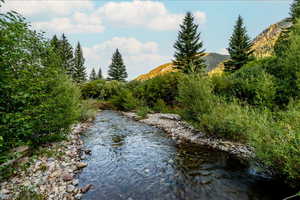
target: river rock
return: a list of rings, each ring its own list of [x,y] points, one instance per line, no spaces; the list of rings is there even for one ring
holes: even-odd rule
[[[92,184],[87,184],[86,186],[82,187],[80,191],[83,193],[85,193],[89,191],[93,186]]]
[[[73,175],[68,173],[67,173],[63,175],[62,178],[64,181],[69,181],[73,180]]]
[[[77,163],[77,168],[79,169],[83,168],[87,166],[87,163],[82,162],[78,162],[80,163]]]
[[[71,185],[68,185],[66,191],[70,193],[74,191],[75,190],[75,186]]]

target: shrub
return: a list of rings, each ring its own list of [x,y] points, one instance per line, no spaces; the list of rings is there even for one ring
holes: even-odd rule
[[[95,80],[83,84],[81,87],[81,89],[82,97],[86,99],[89,98],[97,99],[102,100],[109,100],[112,96],[116,95],[121,88],[124,88],[125,84],[121,82],[115,81]]]
[[[147,80],[139,84],[134,91],[135,96],[139,99],[143,100],[148,106],[153,107],[156,103],[158,99],[162,99],[167,105],[174,105],[176,102],[176,97],[178,94],[178,84],[182,76],[180,73],[169,73],[164,75],[158,76],[152,79]]]
[[[42,142],[46,142],[54,138],[58,138],[69,129],[69,127],[78,118],[79,91],[73,83],[66,77],[62,71],[60,60],[52,50],[49,43],[44,40],[42,35],[30,30],[22,17],[13,13],[0,15],[0,33],[1,37],[0,42],[0,54],[1,56],[0,63],[0,136],[3,141],[0,146],[0,153],[6,150],[22,143],[33,144],[38,144]]]
[[[138,108],[137,113],[137,115],[141,118],[139,119],[143,119],[147,117],[147,113],[148,115],[151,111],[152,110],[148,107],[146,106],[142,106]]]
[[[260,120],[258,120],[253,131],[251,143],[255,148],[257,157],[261,159],[266,165],[272,168],[275,172],[286,177],[290,185],[299,186],[300,174],[300,151],[299,147],[300,143],[300,102],[291,102],[288,107],[287,111],[281,111],[276,114],[276,118],[269,115],[263,119],[262,114],[260,114]]]
[[[231,101],[236,98],[245,103],[255,106],[259,106],[271,108],[275,106],[276,87],[275,78],[271,75],[265,72],[263,68],[258,61],[253,61],[234,73],[229,75],[215,76],[211,78],[213,83],[214,89],[214,94],[225,97],[226,101]]]
[[[138,105],[139,107],[140,102],[133,96],[132,92],[128,89],[120,89],[117,93],[116,95],[112,96],[111,100],[110,101],[116,108],[120,110],[129,111],[135,109]]]
[[[87,99],[89,100],[82,100],[81,102],[80,109],[80,113],[79,120],[82,121],[90,121],[95,119],[97,112],[99,108],[98,102],[97,101],[92,99]]]
[[[157,112],[166,113],[171,112],[170,110],[166,104],[162,99],[158,99],[154,106],[153,107],[153,111]]]
[[[212,93],[212,90],[211,83],[208,78],[204,78],[199,76],[185,76],[179,85],[179,90],[178,92],[179,94],[177,99],[183,109],[183,116],[188,120],[198,120],[198,116],[203,114],[204,113],[210,113],[213,106],[214,106],[216,98],[215,97]]]

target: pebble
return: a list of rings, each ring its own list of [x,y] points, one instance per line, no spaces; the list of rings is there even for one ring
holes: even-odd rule
[[[83,143],[80,139],[80,133],[88,128],[90,124],[86,123],[80,123],[73,127],[71,132],[68,136],[67,140],[60,142],[54,143],[43,148],[48,151],[51,150],[64,153],[63,156],[55,156],[48,157],[41,155],[34,159],[30,165],[26,170],[19,168],[17,172],[18,176],[11,177],[8,181],[0,183],[1,188],[0,193],[0,200],[9,200],[17,198],[21,190],[21,188],[25,186],[40,194],[46,195],[48,200],[68,200],[81,199],[81,189],[75,187],[79,184],[78,179],[74,179],[75,173],[78,172],[77,169],[87,167],[86,163],[80,161],[80,153]],[[86,192],[93,186],[88,185],[82,190]],[[23,151],[25,148],[19,149]]]

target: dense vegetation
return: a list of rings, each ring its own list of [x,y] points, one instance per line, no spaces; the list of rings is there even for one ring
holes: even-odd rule
[[[173,72],[144,81],[134,81],[127,83],[122,83],[102,81],[93,81],[85,84],[82,89],[85,96],[108,101],[115,109],[126,110],[135,110],[141,117],[145,117],[148,112],[172,112],[180,114],[185,119],[203,131],[214,136],[244,143],[254,147],[257,157],[276,174],[285,179],[291,186],[299,186],[300,174],[300,151],[299,147],[300,141],[300,103],[299,99],[300,85],[300,22],[297,22],[289,33],[288,40],[294,42],[281,53],[282,56],[243,60],[244,64],[229,72],[213,76],[208,76],[204,74]],[[230,41],[236,41],[234,34]],[[115,86],[112,93],[111,88],[111,84]]]
[[[94,105],[128,111],[135,110],[141,117],[145,117],[148,112],[175,112],[204,132],[223,138],[248,144],[254,147],[258,159],[293,186],[298,186],[300,178],[300,29],[300,22],[294,21],[293,27],[281,39],[285,41],[284,48],[278,48],[276,56],[259,59],[251,59],[250,44],[241,19],[238,20],[229,45],[231,60],[227,63],[231,70],[220,75],[208,76],[204,73],[202,56],[204,52],[191,13],[187,14],[175,45],[176,50],[174,63],[181,71],[171,73],[142,82],[138,81],[124,82],[127,76],[126,69],[119,50],[114,53],[110,67],[108,80],[104,80],[100,68],[98,74],[93,69],[89,83],[85,81],[86,75],[81,47],[79,42],[74,53],[64,34],[60,40],[55,35],[50,42],[40,34],[30,30],[28,25],[20,15],[11,12],[0,15],[0,115],[0,150],[1,156],[5,151],[22,144],[28,144],[34,146],[59,138],[69,131],[69,126],[79,119],[86,120],[95,114]],[[236,50],[241,42],[245,48]],[[87,100],[82,103],[80,96]],[[294,5],[295,13],[298,7]]]
[[[91,112],[91,108],[87,107],[85,103],[80,100],[80,90],[77,83],[83,81],[85,76],[84,71],[84,60],[79,42],[73,57],[72,48],[63,34],[63,40],[58,40],[55,36],[50,42],[41,34],[31,30],[29,25],[22,16],[14,12],[9,12],[0,14],[0,87],[0,164],[12,158],[11,149],[23,145],[29,145],[34,149],[45,143],[62,139],[69,130],[71,125],[80,119],[86,119],[92,116]]]

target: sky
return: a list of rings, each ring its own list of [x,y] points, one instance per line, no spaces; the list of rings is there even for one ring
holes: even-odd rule
[[[118,48],[122,54],[127,70],[129,80],[149,71],[157,66],[171,61],[174,53],[173,45],[176,40],[180,24],[187,11],[192,12],[198,25],[205,51],[227,54],[226,48],[238,15],[243,17],[249,35],[252,39],[270,25],[288,17],[289,9],[292,0],[170,0],[151,1],[147,0],[119,1],[91,0],[7,0],[1,9],[1,13],[10,10],[14,10],[26,17],[27,21],[31,23],[33,29],[45,32],[45,36],[49,38],[56,34],[60,37],[64,32],[74,48],[78,41],[81,43],[88,75],[93,67],[97,72],[100,66],[105,77],[114,51]]]

